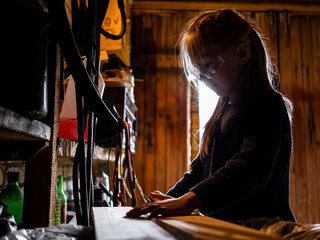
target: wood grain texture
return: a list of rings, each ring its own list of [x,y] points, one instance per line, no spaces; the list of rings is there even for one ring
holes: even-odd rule
[[[143,217],[139,218],[126,218],[125,215],[131,208],[129,207],[119,207],[115,208],[109,207],[95,207],[92,209],[93,217],[93,221],[95,232],[95,240],[111,240],[144,239],[158,239],[164,240],[166,239],[171,240],[175,239],[172,235],[167,232],[160,227],[154,222]]]
[[[31,119],[16,113],[10,110],[0,106],[0,141],[49,141],[51,136],[51,128],[47,125],[37,120]]]
[[[133,48],[132,53],[132,64],[136,78],[143,79],[143,81],[136,84],[135,92],[136,104],[138,108],[138,126],[137,151],[135,155],[135,159],[137,176],[141,183],[144,191],[147,195],[152,191],[156,189],[165,192],[177,182],[188,169],[189,161],[187,131],[188,117],[187,113],[188,109],[188,102],[187,98],[188,84],[184,77],[182,77],[175,54],[175,46],[180,30],[187,20],[182,13],[175,14],[171,13],[133,13],[133,31],[140,34],[132,34],[137,37],[132,41]]]
[[[296,11],[301,12],[305,11],[316,12],[320,12],[320,5],[319,1],[315,0],[311,1],[305,1],[301,0],[297,1],[279,1],[275,0],[271,1],[255,1],[249,0],[245,1],[241,0],[233,1],[222,1],[224,0],[216,1],[156,1],[151,0],[145,1],[141,1],[134,0],[132,7],[135,11],[136,9],[145,10],[161,10],[189,10],[189,11],[214,9],[227,8],[235,9],[245,11],[268,11],[271,9],[278,11]]]
[[[317,133],[320,127],[319,110],[319,104],[320,100],[319,93],[320,78],[319,61],[320,56],[319,47],[320,15],[311,15],[291,13],[281,13],[279,19],[279,44],[280,72],[281,76],[280,89],[294,103],[293,134],[293,156],[291,161],[290,180],[290,202],[297,219],[299,222],[316,223],[320,221],[320,196],[319,192],[320,186],[320,172],[319,168],[320,162],[319,154],[320,148],[319,140]]]
[[[283,239],[277,237],[271,236],[253,229],[227,222],[208,217],[200,216],[178,216],[176,217],[157,218],[157,223],[166,230],[174,235],[179,239],[189,240],[198,239],[204,239],[219,240],[223,239],[234,240],[241,240],[239,239],[248,240],[264,239],[267,240],[278,240]]]

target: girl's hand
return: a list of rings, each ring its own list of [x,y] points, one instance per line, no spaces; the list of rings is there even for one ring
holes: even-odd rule
[[[152,201],[156,201],[168,199],[172,199],[173,197],[164,194],[158,190],[156,190],[152,192],[151,191],[150,198]]]
[[[157,200],[151,203],[147,203],[136,207],[128,212],[126,213],[127,217],[138,217],[144,214],[151,213],[147,218],[151,219],[160,215],[164,216],[185,215],[190,215],[194,209],[201,207],[201,200],[192,192],[190,192],[179,198],[169,198],[162,200]]]

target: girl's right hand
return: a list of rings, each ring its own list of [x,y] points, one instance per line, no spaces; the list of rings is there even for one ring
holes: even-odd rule
[[[172,199],[173,197],[164,194],[158,190],[156,190],[152,192],[151,191],[150,198],[153,201],[159,201],[167,199]]]

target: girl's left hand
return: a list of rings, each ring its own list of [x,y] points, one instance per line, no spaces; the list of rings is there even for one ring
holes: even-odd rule
[[[147,218],[151,219],[160,215],[164,216],[185,215],[190,215],[194,209],[201,207],[201,200],[192,192],[190,192],[178,198],[173,198],[156,201],[138,206],[126,213],[127,217],[138,217],[144,214],[151,213]]]

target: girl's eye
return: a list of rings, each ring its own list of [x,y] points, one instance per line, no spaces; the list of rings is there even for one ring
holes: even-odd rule
[[[222,67],[225,62],[219,54],[215,59],[209,62],[208,63],[201,66],[201,65],[197,67],[197,71],[198,75],[202,75],[206,77],[207,79],[211,79],[218,69],[222,68]]]
[[[214,63],[214,61],[213,61],[209,62],[209,63],[205,65],[206,70],[207,69],[213,65]]]

